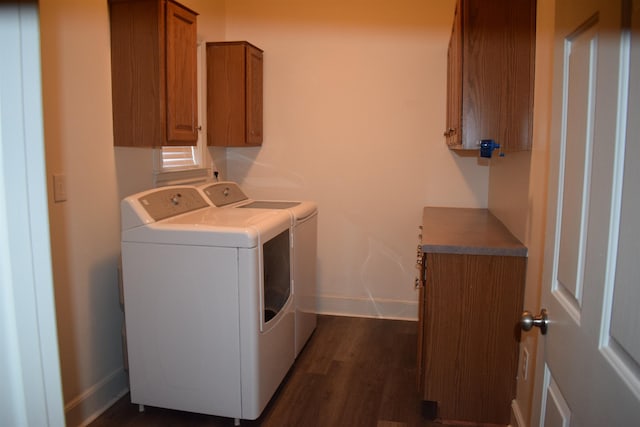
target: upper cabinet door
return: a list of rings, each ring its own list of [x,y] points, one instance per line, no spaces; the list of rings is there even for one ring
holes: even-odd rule
[[[196,15],[190,11],[172,2],[168,2],[166,14],[166,55],[167,137],[168,142],[192,142],[197,140],[197,42]]]
[[[175,2],[166,0],[109,0],[111,41],[112,97],[114,146],[153,147],[171,145],[195,145],[197,141],[197,70],[196,13]]]
[[[447,77],[447,96],[446,127],[444,135],[448,146],[459,146],[461,142],[462,96],[462,57],[461,18],[462,14],[459,10],[460,5],[458,4],[455,11],[454,20],[448,50]]]
[[[535,36],[535,0],[458,0],[449,50],[447,118],[445,133],[449,147],[453,149],[478,149],[481,139],[491,139],[499,143],[503,152],[529,150],[531,146]]]
[[[263,140],[263,54],[261,50],[253,46],[249,45],[246,49],[246,61],[247,65],[246,86],[246,136],[247,144],[254,145],[260,145]]]
[[[263,51],[247,42],[211,42],[206,44],[207,70],[207,127],[208,131],[207,142],[210,146],[236,147],[261,145],[263,140]]]

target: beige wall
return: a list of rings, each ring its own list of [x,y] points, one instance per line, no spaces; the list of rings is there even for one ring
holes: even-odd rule
[[[488,206],[493,214],[497,216],[520,241],[526,242],[529,225],[528,220],[530,210],[529,195],[530,168],[532,156],[530,151],[508,153],[503,157],[493,157],[490,161]]]
[[[51,175],[58,172],[67,176],[67,201],[54,204],[50,191],[49,203],[53,269],[63,389],[69,425],[74,425],[125,387],[120,341],[121,312],[118,304],[117,267],[119,252],[119,212],[114,153],[112,145],[109,38],[106,1],[41,0],[40,4],[43,100],[47,173],[50,190],[52,185]],[[100,388],[95,394],[89,391],[98,384]]]
[[[319,277],[324,310],[344,313],[415,318],[416,297],[413,288],[416,236],[423,205],[487,207],[488,168],[473,158],[462,158],[446,149],[442,135],[444,123],[446,51],[455,0],[333,1],[184,0],[184,4],[199,12],[198,27],[201,41],[245,39],[265,49],[265,144],[259,149],[208,149],[209,154],[225,178],[238,180],[253,197],[303,198],[317,200],[320,206]],[[151,149],[113,149],[112,138],[109,26],[106,0],[40,0],[44,119],[49,189],[52,173],[67,175],[67,201],[54,203],[50,193],[49,208],[61,365],[68,425],[74,426],[100,412],[126,390],[120,339],[122,315],[118,300],[117,273],[120,241],[119,198],[152,185],[153,157]]]
[[[533,144],[531,152],[514,153],[503,158],[492,159],[490,168],[489,207],[528,248],[528,261],[524,307],[536,313],[539,308],[545,238],[546,204],[547,198],[548,148],[551,102],[551,90],[554,12],[555,0],[537,0],[537,25],[536,48]],[[516,404],[517,419],[511,425],[522,427],[530,425],[536,350],[538,333],[522,334],[520,363],[524,362],[522,355],[525,348],[529,355],[529,369],[525,381],[519,369]]]
[[[479,165],[477,158],[462,158],[447,149],[442,135],[445,121],[446,54],[455,0],[341,1],[233,0],[226,5],[226,36],[228,40],[247,40],[264,50],[264,143],[261,148],[227,149],[228,178],[237,181],[254,198],[312,199],[319,203],[319,288],[321,312],[416,318],[416,296],[413,285],[417,230],[424,205],[482,207],[487,205],[488,167]]]

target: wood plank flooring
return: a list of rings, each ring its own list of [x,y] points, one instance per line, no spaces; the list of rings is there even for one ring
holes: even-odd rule
[[[416,385],[416,340],[417,326],[415,322],[349,317],[319,316],[317,329],[259,419],[253,421],[241,420],[241,426],[290,427],[377,427],[444,426],[425,420],[421,415],[421,404]],[[138,412],[138,405],[132,405],[127,395],[89,425],[92,427],[128,426],[199,426],[206,427],[233,426],[233,419],[150,407],[146,407],[143,413]]]

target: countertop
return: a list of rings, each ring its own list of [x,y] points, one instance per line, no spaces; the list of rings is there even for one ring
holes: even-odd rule
[[[423,213],[422,248],[423,252],[436,253],[482,255],[516,256],[527,257],[527,248],[514,236],[508,230],[488,209],[460,208],[425,207]]]

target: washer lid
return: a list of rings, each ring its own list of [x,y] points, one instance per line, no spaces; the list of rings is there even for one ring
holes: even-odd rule
[[[241,248],[253,248],[286,230],[290,227],[290,215],[285,211],[268,210],[260,211],[250,210],[226,209],[209,207],[138,227],[123,231],[122,242],[130,242],[230,247]]]
[[[210,207],[167,219],[161,222],[167,224],[174,224],[191,225],[201,227],[241,228],[251,227],[265,228],[265,224],[282,219],[289,220],[289,214],[275,210],[249,210],[227,209]]]
[[[279,209],[288,210],[295,221],[299,221],[316,214],[318,210],[317,203],[312,201],[299,201],[277,200],[255,200],[249,199],[250,203],[243,204],[236,207],[241,208],[246,208]]]
[[[294,207],[300,204],[300,202],[294,201],[280,201],[260,200],[252,201],[246,204],[238,206],[238,208],[245,208],[268,209],[286,209]]]
[[[247,197],[236,182],[228,181],[222,181],[220,182],[206,184],[199,187],[208,200],[214,205],[218,207],[233,208],[256,209],[277,209],[288,210],[292,217],[292,221],[301,221],[317,213],[317,203],[312,201],[272,200],[253,200]]]

